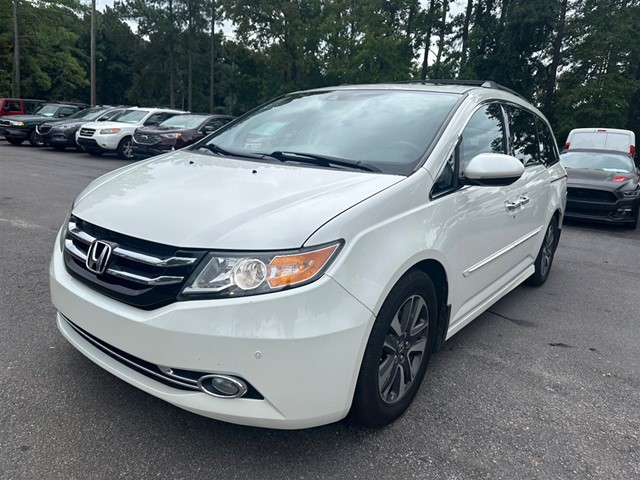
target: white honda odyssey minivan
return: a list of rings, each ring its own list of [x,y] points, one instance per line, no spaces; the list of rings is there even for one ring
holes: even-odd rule
[[[77,198],[59,235],[50,266],[51,292],[59,329],[69,342],[96,364],[134,386],[188,411],[228,422],[272,428],[305,428],[337,421],[349,414],[366,426],[381,426],[394,420],[410,406],[420,386],[431,355],[449,338],[522,282],[541,286],[548,277],[560,234],[566,199],[566,176],[551,129],[542,114],[523,98],[492,82],[420,82],[327,88],[284,95],[227,125],[193,146],[118,169],[92,182]]]

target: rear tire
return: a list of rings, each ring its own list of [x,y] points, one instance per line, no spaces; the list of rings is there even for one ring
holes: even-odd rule
[[[361,424],[370,427],[378,427],[388,424],[404,413],[413,401],[423,379],[434,346],[437,327],[437,299],[434,285],[430,277],[422,271],[412,270],[402,277],[393,288],[384,302],[372,329],[365,351],[354,395],[351,413],[355,420]]]
[[[35,129],[34,129],[29,132],[28,139],[30,144],[35,147],[43,147],[44,145],[44,141],[43,137],[39,134],[37,133]]]
[[[8,142],[13,145],[21,145],[24,141],[24,139],[14,138],[9,137],[5,137]]]
[[[65,146],[57,145],[52,145],[52,148],[57,151],[64,151],[66,147]]]
[[[534,274],[529,277],[525,283],[532,286],[540,286],[545,283],[549,275],[553,261],[559,238],[558,233],[558,225],[556,217],[554,216],[549,224],[537,257],[534,264],[535,270]]]

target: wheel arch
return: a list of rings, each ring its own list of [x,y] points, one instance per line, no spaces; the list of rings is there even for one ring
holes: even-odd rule
[[[410,271],[415,269],[423,272],[430,277],[436,290],[436,297],[438,302],[437,311],[437,327],[434,351],[439,351],[445,340],[449,325],[451,306],[449,302],[449,289],[447,272],[444,266],[438,260],[432,259],[425,259],[411,266],[401,277]]]

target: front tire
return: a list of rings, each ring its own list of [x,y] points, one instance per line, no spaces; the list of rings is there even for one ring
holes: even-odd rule
[[[371,332],[365,351],[354,395],[351,413],[355,420],[368,427],[378,427],[388,424],[404,413],[413,401],[423,379],[434,345],[437,326],[437,299],[434,285],[430,277],[422,271],[412,270],[400,279],[391,291],[382,306]]]
[[[13,145],[21,145],[24,141],[24,139],[19,138],[5,137],[8,142]]]
[[[553,217],[548,227],[540,249],[534,264],[535,269],[534,274],[529,277],[526,281],[527,284],[534,286],[540,286],[545,283],[549,275],[553,261],[559,238],[558,225],[556,217]]]
[[[43,137],[39,134],[38,135],[37,131],[34,129],[30,131],[28,138],[30,144],[35,147],[43,147],[44,145],[44,141]]]
[[[130,137],[124,137],[120,142],[117,148],[117,154],[120,159],[127,160],[132,160],[134,157],[133,153],[132,138]]]

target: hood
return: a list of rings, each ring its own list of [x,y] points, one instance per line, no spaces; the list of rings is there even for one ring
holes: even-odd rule
[[[128,129],[133,130],[141,125],[138,123],[129,123],[113,121],[93,121],[84,125],[85,128],[96,129],[119,128],[124,129]]]
[[[55,118],[53,117],[37,115],[9,115],[0,117],[0,119],[4,120],[21,121],[25,123],[35,121],[52,120]]]
[[[352,206],[405,178],[401,176],[334,170],[230,159],[206,154],[178,151],[112,172],[90,184],[78,198],[72,213],[86,221],[116,232],[151,241],[181,247],[229,250],[275,250],[301,247],[309,236],[322,225]]]
[[[63,119],[54,119],[56,120],[46,122],[44,125],[55,127],[62,125],[81,125],[87,123],[89,123],[89,121],[85,119],[68,119],[61,118]]]
[[[186,128],[168,127],[150,126],[145,127],[141,127],[136,129],[137,134],[138,133],[150,135],[148,134],[155,134],[178,133],[182,133],[189,132],[197,130],[197,128]]]
[[[614,191],[621,190],[625,190],[629,188],[634,188],[638,181],[638,176],[634,173],[606,172],[608,171],[586,169],[566,169],[568,178],[568,186],[583,187],[594,187],[600,189]]]

